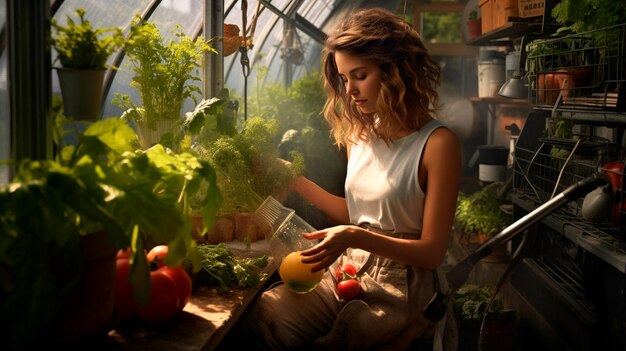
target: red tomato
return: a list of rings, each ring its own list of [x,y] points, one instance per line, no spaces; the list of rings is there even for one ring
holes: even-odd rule
[[[624,163],[623,161],[614,161],[603,164],[601,168],[604,172],[608,179],[612,187],[613,191],[617,191],[622,190],[623,175]]]
[[[338,282],[339,282],[345,279],[355,279],[357,271],[356,267],[351,264],[346,264],[338,267],[335,273],[335,276]]]
[[[353,279],[349,279],[347,280],[343,280],[337,284],[337,290],[339,295],[342,299],[347,301],[351,300],[355,298],[360,294],[361,290],[360,284],[357,280]]]
[[[167,245],[157,245],[148,252],[147,258],[149,263],[156,262],[159,267],[163,267],[165,265],[164,263],[164,259],[167,254],[169,251],[169,249]]]
[[[189,275],[182,266],[172,267],[165,266],[164,260],[169,251],[168,245],[157,245],[149,251],[147,256],[148,262],[156,262],[159,270],[168,275],[176,282],[178,293],[179,291],[180,303],[179,310],[182,310],[189,301],[192,293],[192,282]]]
[[[178,310],[182,311],[191,298],[192,292],[192,281],[189,275],[185,269],[181,266],[177,267],[170,267],[166,266],[159,269],[161,271],[165,274],[169,276],[176,284],[179,295],[179,303]]]
[[[117,253],[117,259],[119,259],[123,258],[128,259],[130,256],[130,248],[126,248],[128,249],[120,249]]]
[[[129,278],[129,272],[131,267],[128,258],[118,258],[116,264],[115,293],[114,304],[117,315],[122,319],[129,319],[134,315],[135,311],[132,288]]]
[[[137,307],[137,315],[144,321],[152,323],[156,323],[166,321],[174,317],[179,310],[180,297],[176,283],[168,274],[164,273],[163,268],[150,272],[150,298],[147,305]]]

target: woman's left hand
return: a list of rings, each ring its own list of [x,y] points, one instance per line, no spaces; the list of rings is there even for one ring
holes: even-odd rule
[[[350,245],[351,239],[361,228],[350,225],[341,225],[309,233],[304,233],[303,236],[308,240],[322,239],[322,241],[310,249],[301,252],[303,263],[310,263],[315,264],[312,270],[314,272],[329,267]]]

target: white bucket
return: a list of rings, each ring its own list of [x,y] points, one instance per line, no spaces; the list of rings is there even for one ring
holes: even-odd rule
[[[507,54],[505,60],[505,65],[506,67],[505,72],[505,76],[506,80],[509,80],[512,76],[515,71],[519,69],[519,65],[520,53],[519,51],[512,51]]]
[[[507,147],[495,145],[483,145],[478,147],[479,153],[478,161],[479,163],[479,181],[492,182],[504,181],[506,177],[506,173],[509,150]]]
[[[493,60],[491,61],[479,61],[478,66],[478,83],[479,87],[478,92],[478,97],[488,97],[494,95],[492,85],[496,84],[501,86],[505,80],[505,69],[504,60]]]

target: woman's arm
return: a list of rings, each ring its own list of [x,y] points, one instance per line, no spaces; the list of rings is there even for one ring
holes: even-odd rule
[[[340,226],[329,228],[305,235],[309,239],[323,239],[321,243],[312,248],[303,252],[303,262],[316,263],[314,270],[322,269],[330,265],[348,247],[363,249],[394,260],[414,266],[434,269],[440,266],[445,256],[450,238],[460,183],[461,160],[460,145],[457,137],[449,129],[439,128],[430,137],[427,143],[421,160],[420,171],[420,179],[425,179],[425,199],[421,240],[401,239],[383,235],[354,226]]]
[[[344,224],[349,223],[349,218],[347,204],[345,198],[334,195],[325,190],[310,180],[302,176],[298,178],[290,185],[291,189],[297,192],[306,200],[326,214],[330,220],[337,224]]]

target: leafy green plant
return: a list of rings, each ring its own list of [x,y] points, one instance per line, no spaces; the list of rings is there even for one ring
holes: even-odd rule
[[[178,121],[180,117],[180,112],[185,99],[191,98],[197,106],[201,90],[192,83],[200,80],[197,71],[200,66],[202,55],[207,52],[217,53],[201,36],[194,40],[182,32],[180,25],[175,27],[172,32],[174,38],[165,43],[155,23],[143,22],[138,15],[132,21],[129,39],[125,45],[134,74],[131,85],[140,91],[141,101],[140,105],[132,101],[129,96],[116,93],[115,103],[127,109],[123,117],[131,120],[144,122],[152,129],[156,129],[156,122],[162,120],[169,120]]]
[[[326,97],[325,93],[322,87],[320,71],[313,71],[293,82],[292,86],[288,88],[282,84],[276,83],[268,83],[261,86],[263,76],[267,74],[267,68],[260,66],[255,89],[255,97],[250,102],[249,108],[252,116],[259,116],[268,119],[275,119],[279,122],[281,129],[279,135],[290,129],[300,130],[306,127],[308,119],[313,115],[322,120],[321,113]]]
[[[209,164],[188,153],[175,154],[158,145],[145,151],[138,151],[136,135],[124,121],[114,118],[96,122],[79,134],[77,144],[62,146],[54,160],[33,161],[28,159],[20,163],[14,179],[0,190],[0,311],[3,339],[14,340],[18,343],[35,340],[54,319],[60,308],[59,302],[76,284],[81,273],[80,260],[80,238],[94,232],[104,231],[114,248],[131,248],[132,269],[130,278],[134,286],[135,298],[139,303],[146,302],[150,292],[149,269],[144,251],[151,244],[167,244],[170,249],[166,259],[169,265],[179,264],[188,256],[196,269],[199,265],[197,246],[191,235],[191,221],[189,217],[189,200],[205,182],[208,190],[199,202],[205,223],[210,226],[214,221],[221,199],[215,183],[215,173]],[[51,266],[61,265],[69,277],[59,282],[51,272]]]
[[[453,300],[453,308],[455,315],[465,322],[478,322],[481,320],[494,291],[489,286],[481,286],[473,284],[465,284],[455,292]],[[519,317],[519,313],[513,309],[505,308],[500,299],[495,298],[486,316],[487,320],[513,321],[517,321]]]
[[[200,269],[197,274],[198,285],[218,285],[221,291],[225,293],[231,285],[236,285],[240,287],[251,287],[256,286],[259,282],[268,278],[267,273],[258,271],[268,265],[268,256],[264,255],[254,258],[250,258],[236,257],[231,250],[222,243],[214,245],[204,243],[198,245],[198,249],[200,257]],[[184,260],[184,265],[187,267],[191,266],[191,260]]]
[[[218,184],[224,200],[219,214],[229,214],[247,212],[254,212],[267,196],[278,194],[286,190],[287,185],[297,176],[304,173],[305,166],[301,154],[293,153],[293,162],[288,166],[279,160],[278,146],[275,140],[279,129],[278,121],[257,117],[252,117],[246,121],[241,131],[233,134],[229,134],[215,130],[211,133],[204,134],[204,138],[199,138],[194,149],[201,159],[208,160],[216,171],[218,180]],[[232,133],[233,127],[226,129]]]
[[[478,19],[478,10],[474,9],[475,10],[470,11],[468,18],[470,20],[474,20]]]
[[[255,98],[251,100],[250,110],[254,116],[259,116],[268,119],[277,119],[280,128],[276,142],[279,146],[281,158],[289,159],[289,153],[294,150],[303,156],[306,169],[305,176],[332,193],[338,195],[343,195],[343,181],[345,177],[346,164],[347,160],[345,150],[339,149],[330,136],[330,127],[321,114],[326,98],[322,83],[322,78],[319,71],[312,71],[294,81],[291,87],[287,88],[280,84],[267,84],[260,86],[267,69],[260,66],[255,91]],[[324,214],[306,201],[295,195],[287,198],[287,205],[297,211],[300,216],[316,227],[328,225]]]
[[[626,22],[626,8],[622,0],[562,0],[554,6],[551,13],[556,22],[563,25],[558,31],[563,31],[570,30],[576,33],[580,33],[608,27]]]
[[[500,183],[492,183],[469,195],[463,193],[459,193],[458,201],[455,216],[456,224],[464,236],[479,234],[490,236],[494,235],[506,227],[509,221],[509,217],[500,207],[504,201],[498,195],[496,187]]]
[[[88,20],[85,19],[85,9],[79,8],[75,11],[79,21],[77,22],[69,16],[67,16],[67,25],[63,26],[57,20],[52,19],[51,24],[53,29],[52,44],[58,54],[58,59],[64,68],[91,69],[102,69],[106,68],[106,62],[109,56],[117,49],[123,45],[124,39],[121,29],[115,27],[105,28],[93,28]]]

